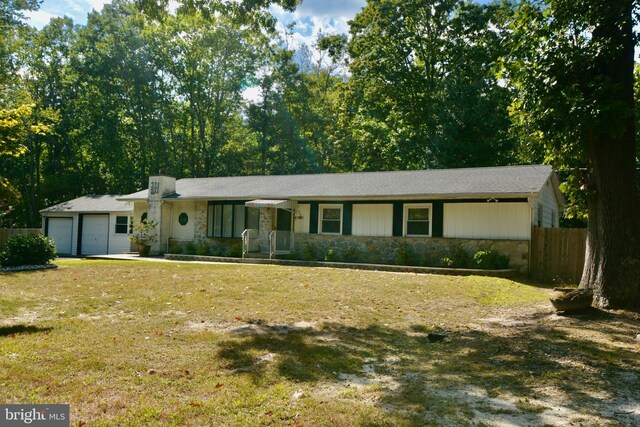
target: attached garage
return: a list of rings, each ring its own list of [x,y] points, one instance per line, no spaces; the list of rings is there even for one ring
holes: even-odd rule
[[[83,255],[92,255],[109,254],[109,214],[103,214],[97,215],[93,214],[81,215],[81,230],[82,228],[79,252]]]
[[[61,218],[52,217],[49,218],[45,227],[45,233],[55,241],[58,256],[59,255],[72,255],[73,228],[73,217],[59,217]]]
[[[129,252],[131,247],[128,237],[131,231],[133,208],[131,203],[118,201],[115,199],[120,195],[105,195],[103,196],[86,196],[53,206],[40,211],[43,219],[43,233],[55,241],[58,254],[76,256],[111,254]]]

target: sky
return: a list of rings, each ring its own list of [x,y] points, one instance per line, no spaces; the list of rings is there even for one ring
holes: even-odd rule
[[[288,42],[289,48],[297,49],[304,45],[308,46],[314,60],[320,54],[312,46],[320,33],[327,34],[335,34],[348,33],[348,23],[366,4],[366,0],[304,0],[294,13],[288,12],[277,6],[272,6],[271,11],[278,20],[278,28],[283,35],[286,26],[294,22],[293,32]],[[111,0],[44,0],[37,11],[26,13],[28,24],[39,29],[47,25],[51,18],[67,16],[73,19],[74,23],[84,25],[87,19],[87,14],[93,10],[101,11],[104,5],[111,2]],[[249,87],[243,93],[243,97],[250,101],[257,102],[261,96],[259,87]]]
[[[295,21],[295,25],[292,40],[292,49],[303,43],[310,44],[315,40],[320,32],[327,34],[348,33],[348,21],[354,17],[366,4],[366,0],[304,0],[294,13],[289,13],[278,7],[272,7],[272,12],[279,22],[279,26],[283,30],[285,26]],[[100,11],[104,5],[112,0],[44,0],[39,10],[27,13],[29,24],[37,28],[41,28],[47,24],[52,17],[70,16],[75,23],[85,25],[87,14],[93,9]]]

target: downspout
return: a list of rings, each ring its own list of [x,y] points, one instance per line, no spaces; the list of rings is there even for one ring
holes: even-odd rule
[[[532,250],[533,228],[533,200],[538,198],[536,197],[528,197],[529,211],[529,226],[530,234],[528,244],[528,274],[531,278],[532,258]]]
[[[295,226],[297,207],[298,203],[293,201],[291,203],[292,207],[291,220],[291,237],[290,248],[290,252],[293,252],[295,247]]]

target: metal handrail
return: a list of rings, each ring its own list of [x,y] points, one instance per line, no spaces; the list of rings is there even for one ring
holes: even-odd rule
[[[249,229],[246,229],[242,232],[241,236],[242,240],[242,258],[245,258],[246,253],[248,253],[249,249]]]
[[[271,260],[275,254],[276,250],[276,230],[272,230],[269,234],[269,242],[270,253],[269,255]]]

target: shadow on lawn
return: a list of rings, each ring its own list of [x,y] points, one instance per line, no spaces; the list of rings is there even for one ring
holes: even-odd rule
[[[455,422],[469,422],[475,413],[474,422],[483,422],[477,416],[487,411],[495,418],[525,415],[527,424],[546,424],[540,414],[547,408],[561,405],[582,414],[592,414],[594,410],[605,418],[616,418],[624,424],[640,424],[640,413],[626,410],[624,404],[634,401],[634,384],[640,381],[640,355],[631,348],[571,336],[570,329],[591,328],[607,334],[615,341],[630,340],[640,327],[638,319],[596,311],[587,315],[556,324],[540,322],[482,330],[451,332],[444,342],[431,343],[426,337],[431,330],[422,325],[414,325],[404,330],[375,325],[359,328],[330,322],[317,329],[283,331],[283,326],[265,326],[260,334],[249,335],[223,341],[218,354],[234,372],[250,376],[258,383],[268,379],[273,369],[281,376],[293,381],[312,384],[326,382],[346,386],[344,378],[369,378],[371,382],[385,378],[392,378],[394,387],[380,387],[381,401],[385,408],[397,408],[413,422],[423,423],[435,415],[449,414]],[[543,406],[517,404],[518,399],[543,398],[538,391],[543,388],[556,389],[556,396]],[[495,397],[512,396],[504,407],[495,407]],[[276,354],[272,361],[261,362],[259,356],[270,353]],[[467,393],[471,386],[483,391],[480,397]],[[606,414],[602,401],[602,392],[607,396]]]
[[[47,333],[53,329],[50,327],[40,327],[29,325],[17,324],[19,325],[4,326],[0,326],[0,337],[14,336],[20,334],[27,334],[40,333],[42,332]]]

